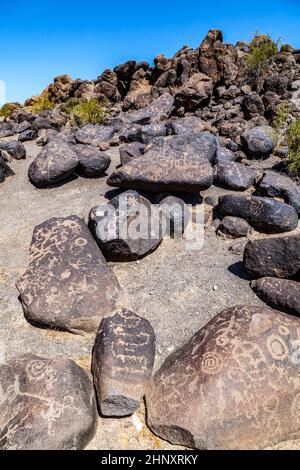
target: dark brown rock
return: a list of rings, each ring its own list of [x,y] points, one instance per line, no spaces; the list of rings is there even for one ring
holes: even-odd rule
[[[17,283],[25,316],[30,322],[47,326],[51,326],[76,333],[82,331],[90,332],[97,331],[102,318],[116,308],[120,288],[118,282],[99,249],[90,232],[82,220],[76,216],[72,216],[65,218],[53,218],[41,224],[34,229],[29,256],[29,265],[26,271]]]
[[[26,157],[26,150],[23,144],[20,142],[16,140],[13,140],[1,143],[0,144],[0,149],[7,153],[13,158],[17,160],[25,159]]]
[[[140,401],[144,396],[153,368],[155,352],[155,334],[149,322],[128,310],[122,310],[102,320],[93,351],[92,368],[96,392],[101,413],[105,416],[113,416],[118,417],[127,416],[134,413],[140,407]]]
[[[131,142],[133,143],[124,144],[120,146],[119,151],[120,156],[121,164],[124,165],[134,159],[139,157],[144,154],[145,146],[145,145],[139,142]]]
[[[300,316],[300,287],[299,282],[283,279],[269,277],[265,277],[251,282],[251,286],[255,293],[266,303],[270,306],[278,310],[295,315]]]
[[[14,174],[14,173],[7,163],[5,162],[1,153],[0,151],[0,183],[2,183],[7,177],[15,175]]]
[[[89,124],[79,129],[75,134],[76,141],[81,144],[87,144],[92,145],[96,147],[101,147],[105,143],[109,142],[113,137],[115,132],[113,127],[100,125],[95,125]]]
[[[243,219],[236,217],[232,217],[228,216],[223,219],[218,228],[218,234],[222,234],[228,236],[226,237],[234,238],[247,237],[251,229],[250,225]]]
[[[261,195],[271,197],[279,197],[283,198],[286,203],[291,205],[300,215],[300,187],[290,178],[284,175],[282,175],[273,171],[266,171],[263,177],[258,184],[258,190]]]
[[[47,359],[32,355],[27,355],[10,360],[0,367],[0,381],[1,385],[0,408],[0,449],[5,450],[72,450],[83,449],[93,436],[96,427],[97,415],[96,402],[92,383],[86,372],[71,360],[63,358]]]
[[[248,167],[241,163],[233,162],[225,162],[219,163],[214,167],[214,181],[229,188],[237,190],[245,190],[252,186],[254,182],[256,174],[254,170]]]
[[[238,306],[223,311],[181,347],[169,356],[153,378],[146,394],[147,416],[149,426],[159,436],[173,443],[199,449],[222,450],[262,449],[289,439],[296,439],[300,437],[300,420],[299,415],[300,385],[298,380],[299,360],[296,346],[300,338],[300,320],[267,308],[252,306]]]
[[[103,176],[110,165],[111,159],[106,153],[101,151],[97,148],[93,146],[89,145],[84,145],[78,144],[71,147],[78,157],[79,163],[79,171],[83,174],[90,177]]]

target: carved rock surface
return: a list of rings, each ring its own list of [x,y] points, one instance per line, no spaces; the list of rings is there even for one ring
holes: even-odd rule
[[[120,146],[119,151],[120,156],[121,164],[124,165],[134,159],[139,157],[144,153],[145,145],[139,142],[134,142],[126,144]]]
[[[82,144],[87,144],[96,146],[100,146],[104,143],[109,141],[113,138],[115,131],[113,127],[106,126],[100,125],[96,125],[88,124],[83,127],[75,133],[75,137],[77,141]]]
[[[115,309],[120,288],[118,282],[99,249],[90,232],[83,221],[78,216],[71,216],[66,218],[53,218],[39,225],[34,229],[29,256],[29,265],[26,271],[16,284],[20,294],[25,316],[31,322],[74,332],[84,331],[89,332],[97,331],[101,318]]]
[[[214,168],[214,180],[218,183],[233,189],[238,190],[245,190],[252,186],[254,182],[256,174],[254,170],[248,167],[241,163],[231,162],[224,162],[222,163],[218,163]]]
[[[0,449],[5,450],[72,450],[83,449],[93,436],[97,418],[96,402],[92,383],[86,372],[74,362],[66,358],[46,359],[32,355],[27,355],[10,360],[0,367],[0,382],[1,386],[0,405]]]
[[[104,152],[100,151],[98,148],[88,145],[77,144],[72,147],[72,149],[76,154],[78,158],[79,162],[79,169],[84,175],[93,177],[100,176],[104,175],[109,166],[111,162],[111,158]]]
[[[300,270],[300,235],[293,236],[279,237],[271,238],[267,238],[259,240],[249,241],[244,252],[244,265],[247,271],[255,277],[266,277],[293,278]]]
[[[157,435],[173,443],[199,449],[261,449],[289,439],[300,437],[300,418],[299,407],[300,397],[299,366],[293,345],[300,339],[300,320],[267,308],[252,306],[238,306],[223,311],[181,347],[169,356],[153,378],[146,394],[148,424]]]
[[[135,412],[139,407],[152,373],[155,353],[155,335],[152,327],[148,321],[127,310],[122,310],[109,317],[103,319],[97,336],[93,352],[92,368],[96,392],[100,409],[104,416],[114,416],[118,417],[127,416]]]
[[[241,141],[244,146],[246,152],[248,156],[255,157],[263,157],[269,155],[273,151],[277,144],[277,136],[272,127],[264,126],[259,126],[247,131],[241,135]]]
[[[271,197],[282,197],[286,203],[294,207],[300,215],[300,187],[290,178],[284,175],[282,175],[273,171],[266,171],[264,176],[258,185],[258,190],[261,195]]]
[[[247,237],[251,229],[250,224],[249,226],[248,222],[243,219],[237,217],[225,216],[218,228],[218,233],[221,234],[225,235],[230,238],[234,238]]]
[[[248,221],[252,227],[268,232],[280,233],[294,230],[298,224],[298,215],[294,208],[286,204],[273,199],[251,196],[229,194],[219,198],[219,210],[225,215],[239,217]]]
[[[283,279],[269,277],[265,277],[251,282],[251,286],[254,291],[265,303],[274,308],[281,311],[300,316],[300,282]]]

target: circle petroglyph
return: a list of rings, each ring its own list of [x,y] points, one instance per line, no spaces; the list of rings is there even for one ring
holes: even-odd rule
[[[213,375],[217,374],[222,370],[223,366],[223,361],[220,355],[214,352],[206,352],[208,353],[204,354],[201,360],[200,368],[202,372],[209,375]]]
[[[27,364],[26,366],[26,370],[30,378],[38,380],[44,377],[46,365],[44,361],[35,360],[37,361],[32,361]]]
[[[276,360],[283,360],[287,358],[289,354],[289,350],[286,344],[282,338],[276,335],[271,335],[267,340],[267,344],[268,350],[272,357]]]

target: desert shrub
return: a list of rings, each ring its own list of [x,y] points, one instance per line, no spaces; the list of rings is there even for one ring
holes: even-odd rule
[[[20,105],[16,103],[7,103],[3,105],[3,106],[0,110],[0,117],[9,118],[10,118],[12,114]]]
[[[292,173],[300,174],[300,116],[288,126],[288,130],[286,136],[286,142],[289,148],[287,158],[288,169]]]
[[[276,110],[276,115],[274,119],[273,118],[272,126],[277,133],[280,134],[285,131],[286,131],[287,128],[289,123],[289,119],[291,111],[291,104],[287,101],[282,101],[278,106]]]
[[[256,34],[252,40],[250,44],[250,49],[248,54],[246,57],[246,63],[248,70],[249,78],[255,79],[259,78],[278,53],[279,49],[280,39],[276,42],[268,35],[262,35]]]
[[[105,103],[95,98],[90,100],[80,99],[70,99],[63,105],[62,110],[68,114],[72,115],[76,125],[82,126],[88,124],[103,124],[105,121],[106,112]]]
[[[38,97],[36,98],[34,102],[30,107],[30,111],[34,113],[35,114],[39,114],[45,111],[49,111],[53,109],[55,105],[55,100],[51,97],[50,97],[48,93],[43,93]]]

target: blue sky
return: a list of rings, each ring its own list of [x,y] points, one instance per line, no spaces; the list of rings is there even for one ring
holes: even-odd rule
[[[169,2],[163,1],[134,1],[68,0],[20,1],[4,0],[0,6],[0,79],[6,83],[7,93],[7,101],[22,101],[31,95],[40,93],[52,80],[54,76],[67,73],[74,78],[92,79],[97,77],[106,68],[112,68],[116,65],[129,59],[144,60],[151,61],[159,52],[171,57],[184,43],[196,48],[210,28],[219,28],[223,30],[225,41],[234,43],[238,40],[247,40],[257,31],[269,33],[275,38],[282,37],[284,41],[300,49],[300,0],[277,0],[227,1],[173,0]]]

